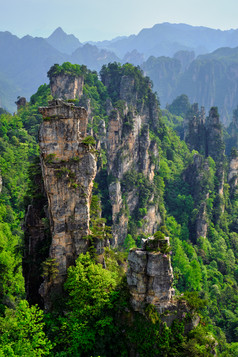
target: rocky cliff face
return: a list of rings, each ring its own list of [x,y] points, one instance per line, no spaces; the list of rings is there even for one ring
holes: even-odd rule
[[[80,98],[83,93],[83,86],[84,82],[83,77],[79,76],[75,76],[62,73],[57,75],[51,76],[50,81],[51,92],[53,97],[55,98],[59,98],[68,100],[73,99]]]
[[[207,149],[206,152],[206,156],[211,156],[214,160],[215,162],[219,163],[223,161],[224,159],[225,148],[222,129],[217,108],[216,107],[212,107],[209,112],[209,115],[206,121],[206,145]]]
[[[184,138],[186,142],[191,150],[197,150],[206,157],[210,156],[217,162],[223,161],[225,149],[222,130],[219,118],[219,115],[216,107],[212,107],[209,112],[209,115],[206,119],[205,112],[203,106],[200,111],[198,105],[199,104],[195,103],[188,112],[185,119],[184,124]]]
[[[185,139],[191,150],[195,149],[206,158],[204,160],[201,155],[195,154],[191,163],[185,173],[185,180],[191,188],[191,193],[194,199],[195,205],[198,212],[195,221],[193,222],[194,226],[195,240],[201,236],[206,237],[208,228],[207,209],[206,203],[209,198],[209,191],[216,191],[216,197],[214,201],[214,205],[218,214],[214,215],[214,222],[217,222],[224,210],[223,196],[225,169],[224,166],[224,159],[225,147],[223,138],[223,134],[216,106],[209,110],[209,115],[206,119],[203,107],[200,112],[196,103],[188,113],[185,123]],[[212,169],[212,162],[208,160],[210,156],[216,163]],[[216,185],[214,179],[214,174],[216,178]]]
[[[209,198],[209,191],[213,183],[212,169],[209,166],[209,161],[198,154],[193,155],[193,161],[188,167],[184,174],[184,178],[191,188],[191,193],[194,200],[195,206],[198,212],[194,222],[193,221],[194,227],[195,240],[201,236],[206,238],[207,235],[208,223],[207,211],[206,202]]]
[[[80,107],[76,107],[59,100],[54,100],[50,102],[48,107],[38,108],[43,117],[43,122],[40,129],[39,138],[41,157],[41,164],[45,190],[47,195],[50,223],[50,227],[52,235],[48,265],[50,271],[54,271],[54,277],[46,276],[44,283],[41,287],[41,294],[46,300],[50,291],[57,291],[61,286],[66,274],[67,269],[75,260],[79,254],[86,251],[89,243],[84,237],[89,234],[90,204],[93,182],[96,172],[96,156],[94,147],[86,140],[87,118],[87,113],[85,109]],[[54,266],[49,267],[50,264]]]
[[[196,150],[203,154],[207,153],[206,152],[206,133],[205,124],[206,120],[204,108],[199,109],[198,105],[199,104],[195,103],[188,112],[184,121],[184,139],[191,150]]]
[[[128,258],[129,267],[127,274],[127,280],[131,296],[131,302],[134,310],[142,312],[147,304],[151,304],[155,306],[159,313],[163,313],[172,303],[172,298],[174,294],[174,289],[172,288],[173,274],[170,258],[170,255],[165,252],[166,249],[169,245],[169,238],[158,240],[154,238],[143,241],[144,242],[142,249],[130,250]]]
[[[19,97],[17,101],[15,103],[17,106],[17,111],[22,107],[26,106],[26,104],[27,102],[25,97]]]
[[[115,245],[122,245],[128,232],[128,224],[129,216],[134,216],[140,207],[141,201],[140,194],[142,194],[139,185],[139,177],[153,187],[153,182],[155,170],[158,169],[159,159],[157,144],[149,137],[149,127],[156,128],[158,125],[158,107],[155,98],[151,95],[147,103],[138,100],[138,94],[135,88],[135,79],[129,76],[122,76],[120,80],[119,93],[119,98],[120,105],[112,109],[112,104],[108,105],[109,122],[106,135],[106,145],[108,165],[108,174],[111,179],[109,186],[109,191],[112,208],[112,215],[113,225],[112,230]],[[152,191],[150,196],[144,206],[147,210],[144,219],[141,231],[146,234],[152,234],[157,230],[158,226],[161,222],[161,217],[154,193]],[[141,232],[138,228],[137,232]],[[107,85],[107,78],[105,82]]]
[[[137,311],[144,314],[148,305],[153,305],[159,314],[162,321],[167,323],[168,326],[171,326],[174,319],[183,321],[187,315],[191,317],[183,322],[185,322],[185,333],[188,333],[192,329],[197,326],[200,320],[199,316],[195,314],[192,308],[188,306],[185,300],[179,299],[175,296],[175,292],[172,287],[173,277],[173,272],[170,259],[169,246],[169,238],[159,239],[151,236],[150,238],[143,240],[142,249],[131,249],[129,253],[128,260],[129,267],[127,273],[127,281],[131,298],[131,305],[134,311]]]
[[[238,157],[237,152],[234,152],[231,159],[229,163],[228,180],[228,182],[230,186],[232,196],[237,192],[238,178]]]

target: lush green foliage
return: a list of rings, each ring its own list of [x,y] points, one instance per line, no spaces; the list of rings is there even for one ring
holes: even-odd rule
[[[49,78],[50,79],[55,76],[58,75],[64,74],[69,75],[74,77],[79,76],[83,76],[87,71],[87,70],[86,66],[82,65],[83,66],[76,64],[72,64],[69,62],[64,62],[62,65],[56,64],[53,65],[47,73],[47,75]]]
[[[149,77],[144,77],[142,71],[139,67],[135,67],[128,63],[122,65],[115,62],[103,66],[100,72],[101,79],[104,85],[106,85],[108,92],[113,103],[117,102],[120,97],[120,87],[121,77],[126,76],[129,80],[129,86],[131,93],[131,100],[135,102],[133,95],[137,92],[137,98],[136,103],[141,104],[143,100],[148,100],[151,90],[151,86],[152,84]]]
[[[116,281],[113,273],[105,269],[99,264],[95,264],[91,259],[89,253],[82,255],[77,259],[75,267],[70,267],[68,271],[68,278],[65,287],[69,294],[69,298],[67,304],[69,310],[66,317],[59,318],[60,326],[58,336],[58,340],[67,356],[78,356],[90,354],[95,348],[100,348],[100,342],[103,343],[107,334],[112,334],[113,328],[113,319],[110,312],[113,307],[113,302],[116,296],[114,290],[116,285]]]
[[[177,116],[185,117],[185,116],[190,108],[190,104],[187,95],[183,94],[179,96],[171,103],[171,104],[167,106],[168,111],[173,114]]]
[[[28,301],[22,300],[15,310],[11,309],[6,310],[4,318],[0,317],[0,357],[10,356],[15,357],[22,356],[37,357],[49,355],[52,348],[52,345],[46,336],[43,330],[44,326],[43,317],[43,312],[36,306],[29,307]]]
[[[238,250],[237,193],[230,194],[228,185],[225,181],[223,198],[219,194],[219,163],[196,152],[190,152],[187,146],[172,129],[177,130],[182,135],[182,117],[188,105],[186,98],[181,96],[170,109],[173,114],[166,110],[158,120],[158,127],[150,126],[150,141],[157,144],[159,152],[159,160],[150,155],[155,168],[153,183],[144,175],[133,170],[127,172],[122,179],[123,200],[131,190],[137,190],[139,203],[129,219],[129,231],[124,243],[124,250],[128,253],[129,249],[139,245],[144,234],[143,228],[150,203],[157,204],[162,218],[161,234],[170,235],[174,276],[174,286],[178,295],[186,299],[195,308],[201,310],[202,320],[198,327],[188,335],[184,335],[184,322],[175,322],[170,329],[161,322],[157,313],[149,305],[145,316],[131,312],[125,279],[125,253],[106,248],[103,258],[103,266],[95,260],[95,250],[90,250],[92,254],[80,255],[74,267],[70,267],[65,288],[65,294],[61,309],[45,316],[47,337],[44,332],[43,313],[35,306],[30,307],[23,299],[24,293],[21,265],[22,253],[22,234],[20,225],[24,216],[25,205],[33,201],[42,206],[43,200],[32,177],[38,175],[39,163],[32,163],[38,154],[37,133],[41,119],[37,106],[44,106],[51,98],[49,86],[43,84],[31,98],[30,102],[15,115],[2,113],[0,117],[0,164],[3,186],[0,198],[0,320],[0,356],[41,356],[49,354],[56,356],[128,356],[132,353],[138,353],[142,356],[211,356],[215,347],[214,335],[219,342],[218,351],[223,356],[235,356],[237,352],[238,324],[237,298],[238,294],[238,272],[237,268]],[[127,78],[130,91],[128,98],[131,113],[133,108],[137,110],[150,101],[151,95],[150,80],[142,75],[140,69],[128,64],[122,66],[114,63],[102,68],[100,81],[96,72],[91,72],[84,67],[66,63],[61,66],[56,65],[51,69],[50,76],[63,72],[83,76],[85,84],[82,97],[76,100],[76,105],[90,106],[92,112],[89,125],[94,135],[85,140],[85,145],[94,145],[94,140],[100,138],[100,124],[102,119],[108,124],[106,104],[108,97],[120,114],[124,112],[125,102],[120,99],[119,86],[122,77]],[[112,213],[108,190],[109,183],[117,178],[108,176],[105,148],[99,155],[99,170],[93,192],[91,210],[91,233],[89,237],[93,246],[96,241],[110,238],[110,229]],[[207,238],[194,236],[200,204],[206,206],[208,230]],[[194,154],[201,158],[201,167],[199,173],[199,188],[184,179],[193,166]],[[123,135],[127,135],[134,127],[131,114],[126,117]],[[46,260],[43,270],[45,275],[55,273],[51,260]],[[48,339],[54,342],[54,350],[50,352],[52,346]],[[202,306],[200,298],[204,299],[206,306]],[[136,91],[138,95],[136,102],[133,96]],[[124,213],[128,215],[126,204]]]

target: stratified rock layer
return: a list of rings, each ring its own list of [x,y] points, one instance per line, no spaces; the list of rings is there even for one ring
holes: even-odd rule
[[[129,267],[127,275],[127,280],[131,295],[131,302],[134,310],[142,312],[146,305],[147,304],[151,304],[155,306],[158,312],[162,313],[172,305],[173,305],[172,298],[174,294],[174,289],[172,288],[173,274],[171,263],[170,256],[160,251],[165,246],[169,246],[169,238],[165,238],[164,240],[149,239],[144,242],[144,247],[140,249],[130,250],[128,258]],[[155,250],[155,245],[157,245],[157,249]],[[150,251],[152,247],[153,251]]]
[[[80,97],[83,93],[83,86],[84,82],[83,77],[65,74],[63,73],[57,75],[51,76],[50,81],[51,92],[53,97],[56,98],[67,99],[65,100],[80,98]]]
[[[90,204],[93,182],[96,172],[96,159],[95,150],[90,144],[84,143],[87,125],[87,113],[85,109],[59,100],[50,101],[48,107],[38,109],[42,114],[44,119],[40,129],[39,138],[41,157],[41,162],[44,184],[48,200],[48,206],[52,239],[52,243],[50,249],[50,258],[54,263],[57,270],[56,276],[52,279],[48,276],[41,288],[41,293],[46,301],[49,294],[49,290],[53,285],[55,290],[60,289],[66,274],[67,268],[74,263],[79,254],[86,251],[88,247],[88,242],[84,237],[89,234]]]

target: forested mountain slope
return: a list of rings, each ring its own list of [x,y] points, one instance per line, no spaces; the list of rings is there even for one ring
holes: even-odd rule
[[[39,163],[38,131],[42,118],[36,109],[40,106],[47,107],[47,101],[52,98],[48,84],[41,86],[25,107],[20,108],[17,115],[0,114],[0,126],[2,191],[0,195],[1,203],[1,282],[0,353],[4,356],[23,356],[30,352],[32,356],[50,355],[55,356],[112,356],[137,354],[141,356],[213,356],[215,351],[219,356],[237,356],[237,261],[238,255],[237,202],[237,147],[225,155],[224,139],[217,108],[212,107],[206,117],[204,110],[183,100],[178,113],[175,105],[169,110],[161,112],[151,87],[149,78],[143,77],[140,69],[129,65],[110,64],[102,68],[100,81],[96,72],[92,72],[84,66],[66,64],[50,68],[48,73],[51,81],[58,75],[67,75],[71,78],[82,77],[83,93],[73,101],[75,105],[84,106],[88,112],[88,134],[92,137],[84,142],[85,148],[98,151],[97,175],[94,186],[91,207],[90,235],[86,238],[92,243],[88,253],[80,255],[75,264],[69,268],[63,294],[54,297],[53,309],[45,315],[33,305],[30,309],[25,300],[21,264],[23,247],[24,253],[24,269],[51,281],[57,273],[57,266],[49,259],[50,229],[47,202],[42,184],[42,176]],[[148,305],[143,314],[133,311],[125,279],[128,252],[131,247],[140,247],[146,237],[151,234],[163,240],[166,235],[170,237],[176,299],[193,310],[183,315],[169,327],[161,322],[168,314],[168,310],[162,317],[152,305]],[[32,237],[41,230],[48,243],[35,253],[29,245],[29,236],[24,238],[20,223],[29,205],[39,212],[38,221],[31,221],[25,230],[36,227],[31,232]],[[47,165],[58,170],[58,179],[66,180],[71,189],[79,190],[74,175],[58,165],[72,165],[77,163],[77,158],[68,162],[57,162],[56,157],[47,157]],[[195,309],[200,315],[200,321],[197,327],[184,334],[184,328],[193,320]],[[103,244],[103,252],[97,253],[96,239],[106,242],[110,238],[111,248]],[[233,129],[225,137],[236,146],[234,120]],[[185,138],[186,142],[177,135],[173,127]],[[170,253],[164,251],[167,260]]]

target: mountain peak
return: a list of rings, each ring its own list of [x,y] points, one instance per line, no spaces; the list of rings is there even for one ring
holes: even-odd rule
[[[59,28],[56,28],[48,38],[49,39],[56,36],[58,37],[59,36],[65,35],[63,36],[68,36],[63,30],[61,27],[57,27]]]
[[[81,46],[80,42],[74,35],[65,33],[61,27],[57,27],[51,35],[47,38],[46,39],[48,43],[59,51],[66,54],[70,54],[76,50],[77,48]]]

